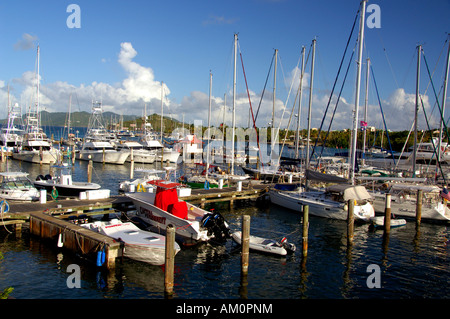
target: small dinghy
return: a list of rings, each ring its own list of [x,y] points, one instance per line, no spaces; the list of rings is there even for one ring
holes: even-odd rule
[[[98,221],[80,225],[80,226],[116,239],[125,242],[124,252],[124,256],[134,260],[145,262],[154,265],[163,265],[165,262],[165,236],[151,232],[142,230],[132,223],[130,222],[123,222],[117,219],[113,219],[109,221]],[[175,255],[181,250],[179,246],[175,241],[174,246]]]
[[[250,238],[249,249],[265,253],[278,255],[283,256],[293,253],[296,249],[295,245],[291,243],[288,243],[286,237],[283,237],[279,242],[275,240],[250,235],[249,238]],[[237,231],[232,233],[232,237],[235,242],[241,245],[242,239],[241,231]]]
[[[373,217],[370,219],[371,223],[371,227],[378,228],[384,227],[384,216],[376,216],[378,217]],[[402,226],[406,225],[406,220],[404,219],[391,219],[390,224],[391,228],[401,227]]]

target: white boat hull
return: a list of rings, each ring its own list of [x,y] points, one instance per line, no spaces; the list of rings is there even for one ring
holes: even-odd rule
[[[447,206],[440,202],[436,203],[423,203],[422,205],[421,218],[432,221],[445,222],[450,222],[450,210]],[[416,201],[411,199],[405,200],[401,200],[395,197],[391,197],[391,212],[396,216],[412,219],[416,219]],[[385,209],[385,197],[384,193],[379,195],[375,195],[374,205],[375,211],[380,213],[384,213]]]
[[[40,164],[46,164],[55,163],[57,162],[59,157],[60,157],[60,152],[57,150],[53,150],[51,151],[41,151],[43,152],[35,151],[24,151],[16,152],[12,154],[13,159],[28,162]]]
[[[130,152],[107,151],[103,152],[102,150],[93,151],[89,151],[81,150],[79,153],[79,159],[88,161],[91,160],[94,162],[112,164],[116,164],[120,165],[124,164],[130,154]]]
[[[249,249],[252,250],[262,252],[262,253],[273,254],[281,256],[285,256],[289,253],[284,247],[274,240],[250,235],[249,238]],[[242,245],[242,234],[240,231],[232,232],[232,237],[234,241],[240,245]]]
[[[110,222],[97,222],[80,225],[83,227],[95,231],[124,242],[124,256],[131,259],[155,265],[161,265],[165,264],[165,236],[158,234],[142,230],[130,222],[123,223],[117,220],[114,220]],[[174,246],[174,251],[176,255],[180,250],[179,244],[175,243]]]
[[[303,206],[308,205],[309,207],[309,214],[316,216],[340,220],[347,220],[348,216],[347,207],[346,203],[336,202],[325,198],[321,196],[321,192],[296,192],[284,191],[270,190],[269,194],[271,202],[277,205],[290,209],[299,213],[303,211]],[[369,221],[370,218],[375,216],[373,206],[369,203],[362,205],[355,205],[354,210],[354,220]]]
[[[214,238],[215,234],[208,234],[208,229],[202,226],[202,219],[210,213],[186,202],[188,209],[188,214],[187,219],[181,218],[159,208],[153,205],[156,194],[154,193],[149,193],[138,192],[134,193],[125,193],[132,200],[136,208],[137,216],[152,226],[165,231],[169,223],[175,227],[178,239],[187,245],[191,244],[195,244],[199,242],[205,242]]]

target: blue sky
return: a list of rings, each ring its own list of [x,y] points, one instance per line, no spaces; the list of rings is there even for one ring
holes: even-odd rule
[[[253,106],[256,111],[274,50],[278,49],[279,55],[277,76],[276,107],[277,125],[286,105],[283,124],[287,122],[294,102],[295,90],[288,99],[289,88],[300,58],[302,45],[309,51],[312,39],[317,38],[313,99],[312,127],[319,127],[352,24],[359,6],[359,1],[246,0],[234,1],[102,1],[60,0],[28,1],[3,1],[0,5],[1,48],[0,53],[0,104],[6,106],[0,110],[0,118],[6,118],[7,88],[9,83],[11,100],[20,103],[24,111],[33,100],[36,45],[40,45],[41,107],[49,111],[68,111],[69,95],[73,98],[72,111],[90,111],[92,99],[102,99],[105,110],[123,114],[142,114],[145,103],[149,113],[160,112],[161,81],[164,81],[165,95],[164,114],[188,122],[201,119],[206,125],[209,102],[209,71],[213,73],[212,125],[221,123],[224,94],[228,93],[226,122],[231,124],[232,54],[234,32],[239,34],[239,51],[242,55]],[[389,130],[408,130],[411,126],[414,114],[416,63],[416,45],[422,43],[428,64],[435,72],[433,81],[438,91],[442,85],[447,47],[445,42],[450,31],[450,1],[396,1],[374,0],[367,3],[379,5],[381,14],[381,29],[366,28],[363,59],[370,56]],[[353,62],[332,129],[350,128],[354,99],[356,70]],[[247,125],[249,105],[240,60],[238,60],[238,95],[236,111],[238,125]],[[272,112],[273,69],[272,69],[258,119],[257,126],[267,126]],[[381,127],[380,110],[371,78],[369,94],[369,125]],[[435,102],[425,66],[422,59],[421,90],[430,115]],[[67,28],[66,21],[71,13],[65,11],[72,2],[81,8],[81,28]],[[302,127],[306,127],[306,116],[309,94],[310,62],[306,68],[301,118]],[[357,36],[353,36],[349,47],[355,46]],[[421,128],[426,128],[425,121],[421,120]],[[363,82],[361,105],[364,100]],[[433,124],[437,124],[437,110]]]

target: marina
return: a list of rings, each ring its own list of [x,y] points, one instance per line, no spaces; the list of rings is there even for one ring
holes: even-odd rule
[[[296,67],[285,73],[279,50],[275,48],[262,92],[249,87],[238,33],[234,33],[229,70],[225,93],[223,99],[213,95],[213,71],[209,71],[209,99],[198,89],[178,101],[175,86],[158,80],[155,75],[173,66],[162,64],[154,70],[133,59],[138,55],[130,42],[121,42],[117,61],[127,77],[111,86],[96,79],[90,84],[71,85],[65,80],[48,85],[41,77],[41,45],[36,37],[25,33],[14,47],[16,51],[36,50],[35,71],[26,71],[21,79],[11,76],[15,85],[24,85],[19,106],[18,91],[0,80],[1,98],[7,99],[7,115],[0,136],[0,299],[114,300],[118,299],[239,300],[239,307],[222,305],[220,310],[250,314],[251,308],[272,313],[271,299],[450,299],[449,237],[450,213],[448,128],[444,125],[448,75],[450,68],[450,33],[439,57],[446,55],[441,99],[436,92],[432,76],[425,55],[438,49],[417,44],[412,61],[417,58],[414,95],[399,87],[388,99],[380,97],[373,69],[380,61],[367,55],[373,40],[365,34],[380,29],[380,6],[363,0],[342,19],[352,26],[346,42],[340,38],[327,50],[326,70],[337,65],[331,58],[341,58],[332,88],[314,79],[315,70],[324,75],[323,36],[310,39],[309,50],[303,45]],[[43,70],[54,72],[54,48],[43,40]],[[208,315],[211,306],[193,307],[184,303],[175,313]],[[79,5],[71,4],[74,13],[66,20],[67,29],[79,29]],[[216,22],[203,22],[203,30],[238,22],[210,16]],[[302,95],[308,93],[307,123],[302,130]],[[277,66],[282,72],[285,92],[277,96]],[[434,94],[421,92],[420,79],[427,76]],[[62,108],[61,95],[69,101],[69,110],[63,121],[63,112],[46,112]],[[102,52],[101,64],[114,70],[109,57]],[[383,111],[382,101],[392,112],[405,114],[397,119]],[[337,42],[347,43],[341,57],[335,54]],[[344,90],[349,69],[356,82]],[[388,130],[387,121],[397,129],[411,125],[409,132]],[[184,80],[186,87],[197,80],[197,71]],[[263,98],[272,71],[270,99]],[[427,114],[434,101],[441,116]],[[98,71],[112,82],[116,76],[104,69]],[[294,307],[283,302],[283,311],[291,316]],[[377,106],[369,104],[369,94],[376,93]],[[254,54],[249,65],[263,65]],[[390,87],[383,73],[381,88]],[[79,112],[71,112],[72,103],[77,103]],[[103,36],[98,39],[100,48],[105,47]],[[354,103],[347,101],[349,93],[354,94]],[[336,113],[339,102],[346,109]],[[364,118],[360,110],[364,98]],[[147,107],[155,112],[147,117]],[[181,65],[182,59],[170,57]],[[43,74],[53,81],[53,74]],[[263,302],[251,304],[248,299]],[[172,315],[169,308],[163,314]]]
[[[387,245],[382,228],[371,232],[369,224],[355,225],[352,245],[347,245],[347,222],[311,216],[309,220],[308,253],[306,258],[302,256],[302,215],[268,203],[267,199],[259,201],[246,199],[238,200],[232,205],[228,202],[205,203],[205,206],[220,212],[233,230],[241,231],[243,214],[251,216],[250,235],[276,239],[285,237],[297,247],[295,253],[280,257],[249,251],[248,283],[241,281],[241,247],[232,240],[228,240],[224,245],[204,244],[188,248],[183,248],[175,255],[174,298],[260,298],[264,299],[321,298],[406,298],[410,297],[445,298],[450,296],[432,283],[449,279],[448,266],[448,226],[423,222],[417,230],[415,223],[410,221],[404,226],[391,229]],[[96,255],[92,254],[90,259],[65,247],[57,247],[59,230],[70,224],[78,229],[82,227],[67,222],[71,215],[95,216],[132,210],[128,199],[118,193],[119,181],[129,178],[129,163],[117,170],[117,165],[94,163],[93,180],[111,189],[111,197],[91,200],[69,199],[49,200],[44,204],[34,202],[10,204],[9,211],[37,213],[47,219],[51,218],[49,225],[59,221],[65,225],[54,229],[50,240],[40,239],[29,220],[17,212],[21,222],[20,232],[16,233],[11,225],[6,226],[11,233],[5,230],[0,232],[3,239],[0,248],[5,258],[0,263],[1,272],[8,275],[0,279],[2,285],[15,286],[15,298],[60,298],[165,298],[164,273],[162,268],[119,256],[120,245],[91,232],[84,242],[85,248],[98,246],[98,242],[109,243],[112,250],[117,250],[113,270],[105,271],[96,266]],[[83,268],[82,289],[67,289],[67,267],[71,264],[78,264]],[[368,274],[365,269],[371,264],[378,264],[383,271],[381,290],[367,288],[366,282]],[[42,167],[34,164],[10,161],[1,165],[19,166],[22,170],[26,169],[33,177],[42,174]],[[73,180],[86,180],[88,162],[76,161],[73,170]],[[217,199],[217,189],[192,190],[191,199],[199,201],[195,196],[212,196]],[[45,280],[39,285],[32,277],[37,275],[36,271],[28,271],[29,267],[46,270],[38,275],[54,283],[46,287]],[[23,258],[27,259],[27,270],[21,268]],[[236,188],[223,190],[223,194],[236,192]],[[276,280],[268,279],[271,274]],[[65,238],[69,244],[70,235]],[[115,175],[117,180],[108,177]]]

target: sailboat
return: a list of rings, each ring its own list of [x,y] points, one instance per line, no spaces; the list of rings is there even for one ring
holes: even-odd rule
[[[355,98],[355,116],[353,124],[354,134],[352,144],[352,162],[350,170],[350,184],[347,179],[312,171],[307,169],[306,174],[307,187],[295,185],[288,189],[287,186],[277,185],[269,191],[270,200],[277,205],[300,212],[304,205],[308,205],[310,214],[328,218],[343,220],[347,219],[348,211],[348,201],[351,200],[355,202],[354,209],[354,214],[355,220],[360,220],[369,222],[372,217],[375,217],[375,213],[372,203],[372,197],[367,191],[364,186],[355,186],[355,171],[354,171],[356,160],[355,152],[356,148],[357,117],[359,104],[359,97],[361,70],[362,49],[364,30],[364,21],[366,0],[362,0],[361,7],[359,41],[359,55],[357,67],[356,95]],[[310,190],[308,184],[311,179],[318,180],[322,180],[332,183],[338,183],[324,189]],[[312,54],[310,94],[310,99],[309,112],[311,112],[312,82],[314,73],[315,38],[312,43],[313,49]],[[308,142],[307,157],[307,168],[309,165],[309,144]],[[310,128],[308,122],[308,133]]]
[[[37,102],[34,111],[30,109],[30,111],[27,115],[26,122],[26,129],[21,146],[18,151],[12,154],[13,159],[34,163],[45,164],[55,163],[60,159],[61,155],[60,150],[54,148],[51,142],[41,128],[39,91],[40,85],[39,66],[40,49],[38,45],[37,50]]]

